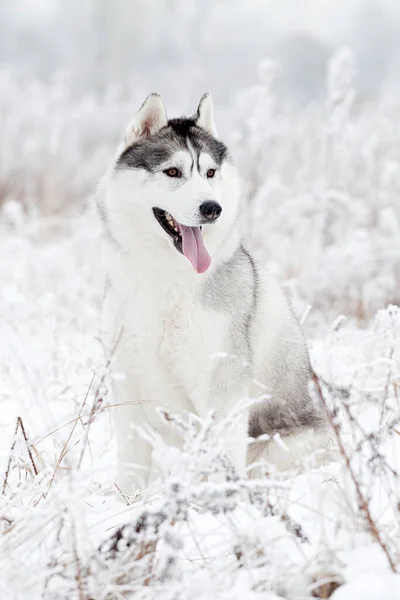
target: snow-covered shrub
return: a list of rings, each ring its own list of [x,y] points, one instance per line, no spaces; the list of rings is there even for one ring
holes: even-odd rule
[[[299,111],[276,101],[274,94],[274,77],[279,77],[279,67],[265,60],[261,67],[259,85],[241,93],[237,101],[234,149],[244,182],[244,202],[249,244],[279,278],[286,279],[300,296],[317,307],[354,315],[362,319],[386,303],[399,301],[400,261],[400,130],[396,125],[400,112],[398,102],[384,97],[378,104],[370,105],[357,99],[355,60],[350,50],[344,49],[331,59],[328,70],[326,102],[309,106]]]
[[[8,201],[18,201],[32,214],[50,214],[74,212],[84,206],[93,193],[97,182],[111,159],[126,125],[141,102],[144,94],[137,86],[133,87],[110,85],[104,93],[92,92],[80,97],[73,91],[67,73],[57,73],[48,84],[36,79],[22,78],[12,71],[0,70],[0,133],[2,144],[0,163],[0,206]]]

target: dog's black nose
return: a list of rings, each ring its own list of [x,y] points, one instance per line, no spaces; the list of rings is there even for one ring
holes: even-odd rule
[[[201,215],[209,221],[215,221],[220,215],[222,211],[220,204],[214,201],[206,201],[201,204],[199,208]]]

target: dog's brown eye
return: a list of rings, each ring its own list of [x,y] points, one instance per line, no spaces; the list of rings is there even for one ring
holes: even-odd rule
[[[207,172],[207,178],[213,178],[215,174],[215,169],[209,169]]]
[[[182,173],[179,169],[175,168],[165,169],[164,172],[165,174],[170,177],[178,177],[178,178],[182,177]]]

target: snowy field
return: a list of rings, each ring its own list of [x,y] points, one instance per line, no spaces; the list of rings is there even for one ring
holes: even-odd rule
[[[282,106],[273,94],[278,68],[267,60],[260,65],[258,85],[243,90],[224,117],[226,136],[243,176],[244,201],[243,218],[249,245],[284,285],[303,321],[318,382],[312,389],[329,413],[336,432],[324,466],[283,475],[272,470],[256,483],[232,479],[228,468],[225,484],[207,484],[203,477],[222,457],[224,436],[229,436],[229,422],[218,426],[211,419],[196,428],[192,420],[176,417],[170,425],[180,430],[185,442],[182,454],[154,438],[154,453],[162,468],[174,467],[173,477],[131,500],[116,501],[111,385],[98,337],[104,275],[99,225],[90,204],[96,181],[111,158],[119,135],[142,97],[114,87],[104,94],[70,98],[67,82],[59,79],[48,84],[20,82],[9,74],[2,74],[1,121],[2,157],[0,179],[0,403],[0,600],[119,600],[123,599],[192,600],[309,600],[320,597],[335,600],[399,600],[400,594],[400,315],[400,249],[400,104],[388,94],[369,104],[358,99],[353,86],[354,67],[352,53],[343,50],[329,64],[325,100],[298,111]],[[30,103],[20,103],[21,94],[29,95]]]

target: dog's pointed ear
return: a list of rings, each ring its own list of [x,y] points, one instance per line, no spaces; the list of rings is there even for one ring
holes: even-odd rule
[[[162,127],[166,126],[168,122],[166,110],[161,98],[159,94],[153,93],[147,97],[136,115],[130,123],[126,131],[124,138],[123,146],[127,148],[136,141],[154,134],[159,131]]]
[[[197,111],[196,120],[196,125],[202,128],[215,137],[217,137],[217,132],[214,121],[214,114],[212,97],[209,93],[205,93],[202,97],[199,104]]]

